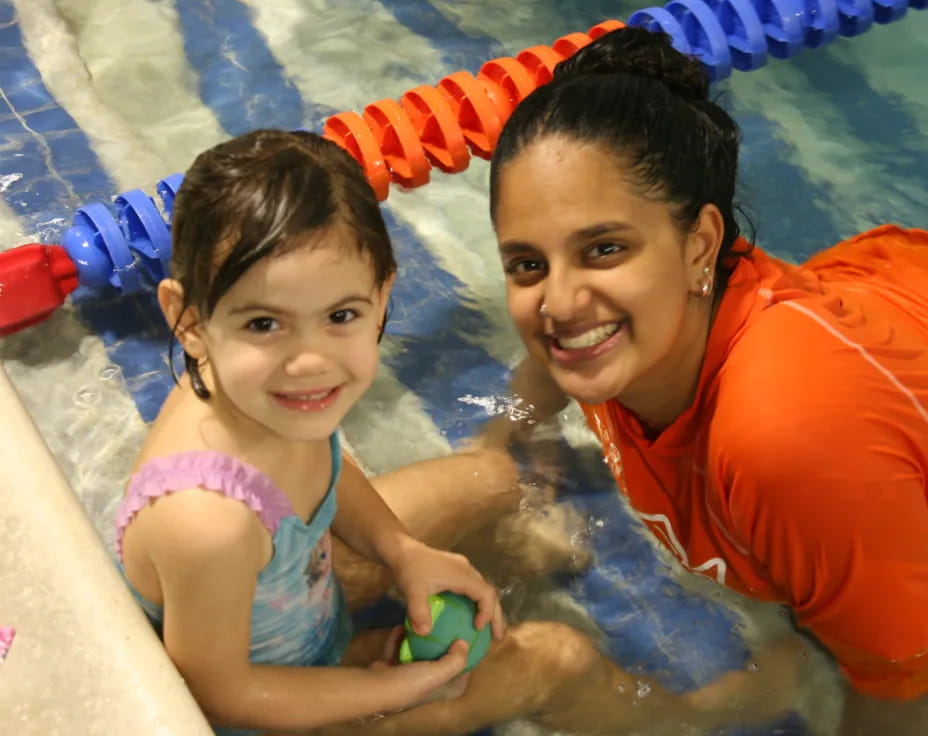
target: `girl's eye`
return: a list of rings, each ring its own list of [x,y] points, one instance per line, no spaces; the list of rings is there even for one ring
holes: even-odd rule
[[[331,322],[335,324],[345,324],[350,322],[357,318],[358,315],[356,311],[351,309],[343,309],[333,312],[330,316]]]
[[[269,317],[259,317],[251,320],[247,323],[246,328],[248,331],[258,333],[264,333],[271,332],[278,327],[276,319]]]

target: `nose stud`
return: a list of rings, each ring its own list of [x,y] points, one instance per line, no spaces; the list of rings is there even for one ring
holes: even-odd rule
[[[542,303],[538,311],[539,311],[539,315],[543,317],[548,317],[548,308],[546,304],[547,303]]]

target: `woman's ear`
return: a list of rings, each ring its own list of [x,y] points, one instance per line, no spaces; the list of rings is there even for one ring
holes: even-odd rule
[[[708,277],[710,290],[719,253],[724,236],[724,218],[716,205],[708,203],[702,207],[692,228],[687,234],[685,249],[686,264],[690,273],[691,289],[694,293],[701,293]]]
[[[185,306],[184,291],[179,281],[172,279],[165,279],[158,283],[157,296],[160,307],[170,328],[180,343],[184,351],[196,360],[203,360],[206,356],[206,348],[199,330],[201,325],[197,309],[192,306]]]

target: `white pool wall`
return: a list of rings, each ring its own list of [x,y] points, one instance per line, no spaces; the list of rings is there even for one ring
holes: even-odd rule
[[[14,627],[17,635],[0,669],[0,731],[21,736],[67,734],[102,736],[131,733],[137,736],[207,736],[213,733],[145,617],[134,602],[90,520],[26,410],[5,372],[0,368],[0,618],[0,627]]]

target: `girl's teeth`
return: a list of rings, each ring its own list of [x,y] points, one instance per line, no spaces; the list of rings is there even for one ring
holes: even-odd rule
[[[295,396],[289,397],[294,400],[307,401],[311,401],[320,400],[324,398],[329,395],[330,391],[326,391],[307,395],[301,395]]]
[[[580,335],[572,337],[559,337],[557,341],[560,346],[565,349],[582,349],[591,347],[600,343],[607,339],[617,332],[620,324],[616,323],[617,324],[605,325],[594,328]]]

